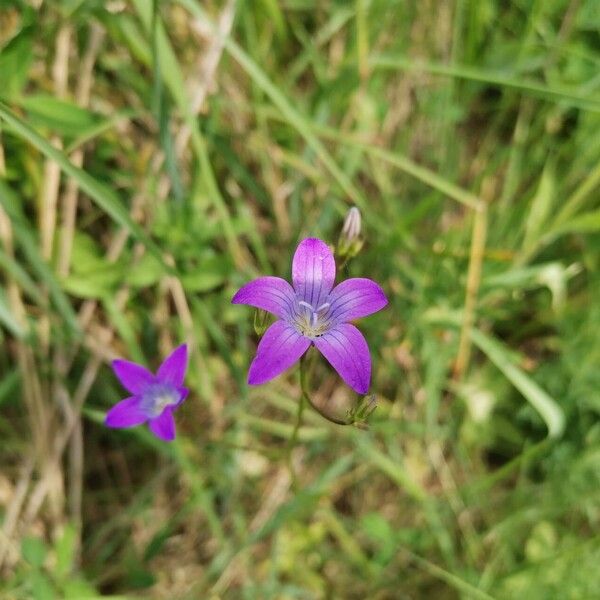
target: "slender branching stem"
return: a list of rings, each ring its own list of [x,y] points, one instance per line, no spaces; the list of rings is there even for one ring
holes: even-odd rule
[[[310,394],[308,380],[308,372],[306,355],[301,359],[300,366],[300,377],[302,394],[302,398],[318,413],[327,420],[335,424],[344,426],[353,424],[351,420],[340,419],[327,413],[312,401]]]

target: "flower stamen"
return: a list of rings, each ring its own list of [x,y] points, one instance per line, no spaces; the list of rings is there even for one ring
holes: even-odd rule
[[[306,337],[312,338],[321,337],[331,326],[330,320],[326,318],[327,309],[330,307],[330,303],[326,302],[322,304],[315,309],[313,305],[303,300],[298,300],[298,305],[307,309],[306,313],[297,315],[293,322],[299,332]]]

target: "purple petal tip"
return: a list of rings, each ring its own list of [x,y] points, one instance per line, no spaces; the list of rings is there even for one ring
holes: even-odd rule
[[[188,362],[188,357],[187,344],[184,343],[173,350],[170,355],[166,358],[160,366],[157,372],[157,378],[164,382],[171,384],[178,387],[183,385]]]
[[[150,430],[155,436],[163,441],[169,442],[174,440],[175,436],[175,424],[172,411],[170,408],[166,408],[157,418],[150,420],[148,424]]]

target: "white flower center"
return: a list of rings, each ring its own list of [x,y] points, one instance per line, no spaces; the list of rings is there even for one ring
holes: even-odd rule
[[[329,330],[331,323],[327,309],[331,306],[327,301],[316,308],[307,302],[301,300],[298,303],[301,308],[296,315],[294,319],[294,324],[297,330],[306,337],[313,339],[321,336]]]
[[[147,411],[151,416],[156,417],[160,415],[166,407],[176,405],[179,400],[179,393],[173,386],[162,384],[157,384],[150,387],[145,393],[143,397],[144,405]]]

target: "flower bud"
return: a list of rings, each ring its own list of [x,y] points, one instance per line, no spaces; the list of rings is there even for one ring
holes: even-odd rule
[[[373,393],[361,398],[353,408],[348,412],[348,419],[351,424],[360,429],[368,429],[368,420],[377,407],[376,397]]]
[[[353,241],[360,236],[361,230],[361,215],[359,209],[356,207],[352,207],[348,212],[346,216],[342,230],[342,235],[346,237],[349,241]]]
[[[361,232],[361,213],[357,207],[351,207],[345,218],[342,230],[338,241],[337,254],[342,258],[350,259],[357,255],[363,245],[363,241],[360,236]]]

